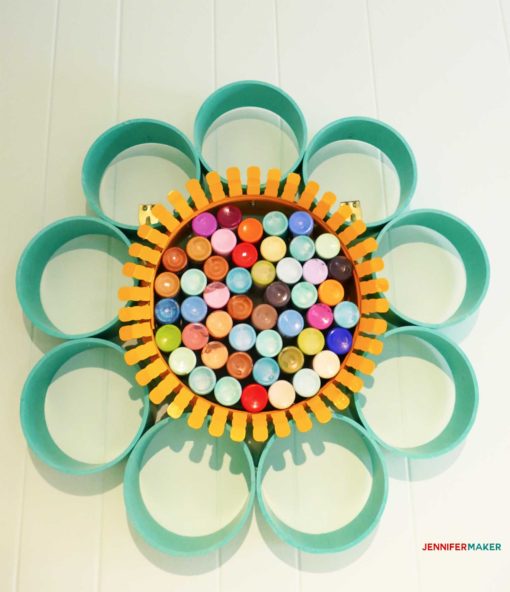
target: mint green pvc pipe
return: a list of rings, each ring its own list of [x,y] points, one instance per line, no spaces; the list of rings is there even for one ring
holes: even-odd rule
[[[204,168],[208,171],[214,170],[205,159],[202,153],[203,143],[210,128],[215,121],[224,114],[235,109],[249,107],[265,109],[279,116],[288,124],[294,135],[297,143],[298,156],[288,171],[282,171],[282,181],[284,181],[289,173],[295,171],[301,163],[304,154],[307,138],[307,126],[301,110],[297,104],[288,94],[278,87],[268,83],[254,80],[244,80],[225,85],[215,91],[205,99],[196,116],[194,127],[194,142]],[[227,183],[226,179],[222,177],[222,182]]]
[[[85,216],[77,216],[59,220],[47,226],[34,236],[25,248],[19,260],[16,272],[16,286],[17,296],[24,313],[34,325],[48,335],[62,339],[73,339],[84,338],[103,334],[110,331],[119,323],[116,316],[103,326],[80,334],[69,334],[62,331],[48,318],[41,301],[40,286],[43,273],[46,266],[57,250],[72,240],[87,235],[95,235],[111,237],[120,241],[126,246],[126,260],[128,260],[128,250],[130,242],[124,234],[112,225],[99,219]],[[82,310],[76,313],[81,314]]]
[[[350,522],[341,528],[324,533],[314,534],[298,531],[284,522],[270,506],[264,497],[262,485],[265,475],[273,462],[285,468],[284,452],[293,447],[293,436],[284,441],[273,435],[262,452],[257,469],[257,498],[262,514],[276,534],[287,543],[297,548],[310,553],[332,553],[345,550],[360,542],[370,534],[378,523],[386,504],[388,489],[388,478],[385,462],[377,446],[368,436],[365,430],[354,421],[337,413],[326,427],[335,425],[334,443],[349,450],[363,462],[372,475],[372,487],[366,503],[360,513]],[[336,491],[325,491],[323,496],[337,496]],[[314,507],[310,506],[307,510],[313,518]],[[287,471],[290,480],[296,478],[291,471]],[[321,429],[320,424],[313,427],[314,432]],[[327,432],[332,435],[333,429]],[[295,437],[301,437],[298,432]]]
[[[402,136],[393,128],[379,120],[366,117],[349,117],[334,121],[322,128],[312,139],[305,152],[302,165],[303,179],[305,183],[311,179],[313,172],[310,167],[310,162],[313,156],[327,145],[338,141],[351,140],[364,142],[378,149],[385,154],[394,166],[399,179],[400,187],[399,205],[394,213],[382,219],[370,222],[366,222],[367,228],[379,228],[385,224],[407,208],[415,191],[417,179],[417,169],[415,159],[410,147]],[[359,196],[363,208],[363,196]]]
[[[379,248],[376,255],[382,257],[394,247],[391,240],[391,233],[398,228],[406,226],[420,226],[437,232],[450,242],[457,251],[462,261],[466,276],[466,287],[463,300],[453,315],[444,321],[437,323],[427,323],[419,321],[399,311],[389,299],[390,310],[387,314],[387,319],[395,325],[410,324],[432,328],[441,328],[462,322],[474,313],[478,309],[488,290],[490,275],[490,265],[486,251],[481,241],[472,228],[460,219],[443,211],[428,209],[410,211],[396,218],[381,230],[377,238]],[[398,269],[394,269],[393,273],[398,275]]]
[[[360,420],[371,437],[387,449],[401,456],[419,459],[435,457],[449,452],[458,446],[467,436],[475,420],[478,404],[478,386],[475,374],[470,362],[462,350],[451,340],[439,332],[423,327],[406,326],[391,330],[381,337],[388,351],[390,342],[400,336],[410,336],[423,341],[437,351],[443,358],[449,368],[455,388],[455,402],[452,415],[448,423],[441,433],[427,443],[415,447],[401,448],[389,445],[376,433],[364,415],[362,401],[358,396],[354,396],[354,405]],[[377,363],[381,364],[386,359],[394,357],[392,353],[386,355],[384,349],[382,355],[378,357]],[[398,352],[402,356],[406,355],[406,350]]]
[[[33,368],[28,376],[23,388],[20,404],[20,417],[23,433],[31,450],[44,462],[55,469],[66,473],[78,475],[96,473],[107,469],[118,463],[128,454],[142,434],[146,426],[150,408],[147,389],[137,385],[134,376],[139,366],[128,367],[123,360],[124,350],[119,346],[108,341],[94,338],[89,338],[62,343],[47,353]],[[61,450],[50,435],[46,421],[45,412],[45,403],[48,390],[55,376],[62,366],[74,356],[94,348],[108,348],[114,350],[119,357],[119,366],[123,368],[124,375],[129,379],[133,387],[143,394],[143,408],[141,412],[139,427],[134,437],[124,450],[115,458],[108,462],[100,464],[92,464],[76,460]],[[134,394],[126,391],[126,401]],[[77,408],[76,413],[81,413]]]
[[[176,420],[168,418],[159,422],[148,431],[140,440],[129,457],[124,476],[124,497],[129,521],[140,535],[151,545],[163,553],[180,556],[190,556],[206,554],[224,545],[236,536],[251,513],[255,497],[255,468],[251,454],[246,444],[234,442],[228,437],[229,425],[226,426],[226,432],[221,438],[207,437],[212,441],[208,444],[215,447],[215,457],[226,463],[237,473],[243,473],[248,486],[248,496],[238,513],[228,524],[222,526],[216,531],[206,535],[196,536],[185,536],[169,530],[158,523],[153,517],[144,503],[140,483],[140,474],[145,464],[176,435],[178,439],[183,437],[179,430],[189,431],[188,440],[193,442],[197,437],[197,432],[186,425],[189,413]],[[194,483],[182,483],[182,487],[194,487]],[[170,498],[167,503],[173,504]]]
[[[190,141],[179,129],[162,121],[151,119],[132,119],[113,126],[100,135],[90,147],[83,162],[82,175],[82,185],[85,196],[90,207],[97,215],[117,227],[130,231],[136,231],[139,225],[130,225],[114,219],[105,214],[100,203],[100,188],[102,179],[108,167],[116,157],[129,148],[144,144],[161,144],[177,149],[190,160],[194,168],[196,178],[200,180],[200,161]],[[148,202],[152,201],[154,196],[142,196]]]

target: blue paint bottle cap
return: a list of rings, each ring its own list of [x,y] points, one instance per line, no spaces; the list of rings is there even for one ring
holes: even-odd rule
[[[284,311],[279,315],[277,324],[280,332],[283,337],[290,338],[296,337],[304,329],[304,318],[297,310],[289,309]]]
[[[179,318],[180,314],[180,310],[179,305],[175,299],[169,298],[164,298],[157,302],[155,309],[155,314],[157,322],[163,325],[170,324],[174,324]]]
[[[231,330],[228,337],[231,347],[236,350],[242,352],[250,350],[254,347],[256,340],[256,333],[254,329],[250,324],[242,323],[234,326]]]
[[[250,272],[245,268],[239,267],[235,267],[229,271],[226,278],[226,283],[231,293],[236,294],[243,294],[247,293],[250,289],[252,285],[253,281]]]
[[[194,323],[201,322],[206,316],[208,311],[207,306],[205,302],[202,297],[196,296],[191,296],[184,299],[181,305],[181,314],[184,320],[190,323]]]
[[[289,229],[291,233],[295,236],[300,235],[309,235],[312,233],[314,225],[313,219],[310,214],[304,211],[299,211],[292,214],[289,219]]]
[[[255,362],[253,369],[253,379],[259,384],[265,386],[269,386],[278,380],[280,373],[279,365],[275,359],[267,357],[262,357]]]
[[[337,327],[330,330],[327,334],[326,341],[328,349],[339,355],[344,355],[351,350],[352,344],[352,337],[351,333],[346,329],[341,327]]]

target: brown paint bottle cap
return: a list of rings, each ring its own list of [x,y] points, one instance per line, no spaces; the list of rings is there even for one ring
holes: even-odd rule
[[[188,260],[187,256],[185,252],[182,248],[178,247],[171,247],[165,251],[162,256],[162,263],[166,270],[173,272],[178,272],[182,270],[187,266]]]
[[[251,356],[245,352],[233,352],[229,357],[227,363],[227,372],[233,377],[239,380],[246,378],[251,374],[253,366],[253,362]]]
[[[180,289],[180,281],[177,275],[173,272],[165,271],[165,272],[158,274],[155,280],[154,284],[154,288],[157,294],[162,297],[167,298],[172,298],[178,294]]]
[[[286,306],[290,302],[291,296],[291,291],[288,285],[280,281],[271,283],[265,290],[264,298],[268,304],[274,307],[279,308]]]
[[[276,309],[272,306],[268,304],[259,304],[254,308],[251,316],[251,320],[254,327],[259,330],[263,330],[272,329],[276,324],[278,315]]]
[[[251,316],[253,309],[253,302],[248,296],[244,295],[236,295],[231,297],[227,305],[227,310],[230,315],[234,320],[243,321],[247,319]]]
[[[203,268],[204,273],[210,281],[222,281],[226,276],[229,270],[229,265],[227,261],[223,256],[215,255],[208,258],[205,262]]]

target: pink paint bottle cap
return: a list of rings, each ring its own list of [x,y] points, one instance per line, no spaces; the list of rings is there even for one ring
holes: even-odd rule
[[[211,237],[211,242],[213,250],[218,254],[223,256],[227,256],[232,252],[235,247],[237,243],[237,239],[235,234],[231,230],[224,228],[214,231]]]
[[[226,306],[229,300],[230,296],[230,291],[224,283],[220,282],[212,282],[206,286],[203,294],[203,298],[208,306],[213,309],[220,309]]]
[[[303,278],[307,281],[315,285],[319,284],[326,280],[328,276],[328,269],[327,265],[324,261],[320,259],[315,258],[309,260],[304,263],[303,268]]]
[[[328,328],[333,324],[334,318],[333,310],[327,305],[322,303],[318,303],[311,306],[306,313],[306,319],[309,326],[320,330],[324,330]]]

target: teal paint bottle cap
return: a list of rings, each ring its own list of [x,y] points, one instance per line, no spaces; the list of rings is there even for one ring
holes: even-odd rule
[[[259,385],[267,386],[271,385],[278,380],[280,373],[280,369],[278,364],[275,359],[268,357],[262,357],[255,362],[253,369],[253,378]]]
[[[318,295],[316,287],[311,283],[306,281],[302,281],[297,284],[292,288],[291,295],[291,299],[293,304],[298,308],[303,309],[307,309],[311,307],[317,301]]]
[[[224,376],[217,381],[214,390],[214,395],[218,403],[229,407],[238,403],[241,397],[242,389],[241,383],[233,377],[229,376]]]
[[[278,332],[271,329],[260,331],[256,338],[256,349],[261,356],[271,358],[277,356],[280,352],[283,346],[282,338]]]
[[[216,383],[216,374],[212,369],[205,366],[196,366],[190,373],[188,379],[188,385],[193,392],[199,395],[206,395],[211,393],[215,387]]]
[[[284,236],[287,231],[288,227],[288,221],[287,217],[283,212],[277,211],[272,211],[265,215],[262,222],[264,231],[267,235],[280,237]]]
[[[189,296],[198,296],[203,293],[207,285],[207,278],[203,271],[193,268],[185,271],[181,278],[181,289],[183,293]]]
[[[304,235],[300,235],[293,238],[289,246],[289,250],[292,257],[301,262],[305,262],[315,256],[315,244],[313,240],[308,236]]]

